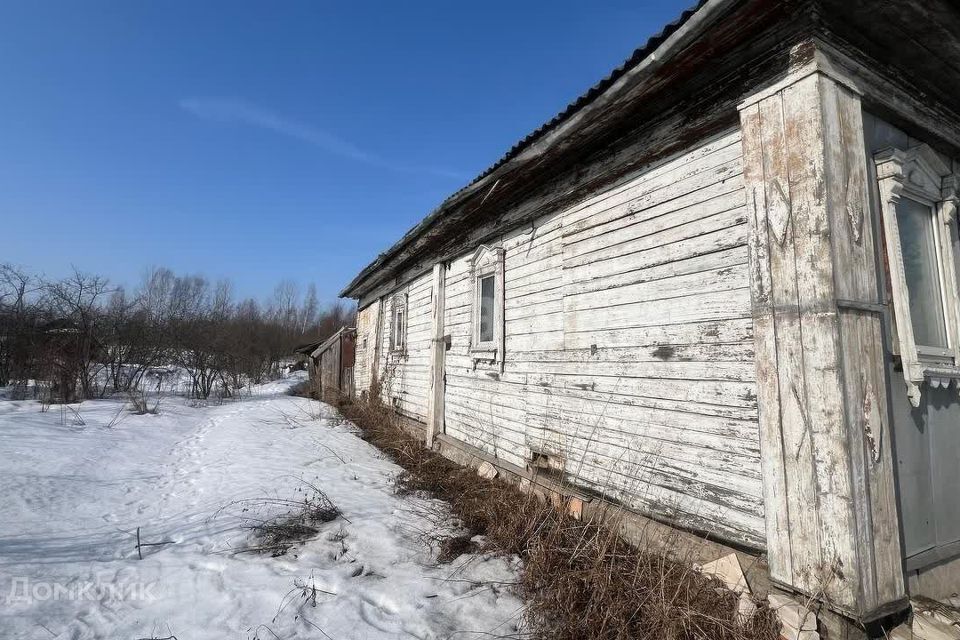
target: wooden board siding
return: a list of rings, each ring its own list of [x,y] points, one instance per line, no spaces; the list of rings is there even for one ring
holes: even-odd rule
[[[320,356],[319,372],[320,376],[321,391],[324,398],[330,399],[334,399],[340,391],[341,375],[341,358],[342,352],[340,344],[338,339],[336,345],[324,351]]]
[[[443,432],[514,465],[526,466],[534,451],[562,458],[566,475],[576,483],[636,510],[741,544],[761,548],[765,546],[754,355],[740,133],[734,130],[661,162],[568,209],[545,216],[490,243],[504,248],[505,366],[475,360],[470,351],[472,288],[469,247],[444,267],[443,330],[450,343],[444,354]],[[436,274],[422,268],[403,275],[396,289],[382,288],[362,301],[358,320],[357,389],[370,388],[375,357],[386,400],[395,399],[401,414],[425,422],[427,418],[432,329],[432,292]],[[393,300],[406,294],[409,324],[405,357],[389,352]]]
[[[377,341],[378,327],[380,323],[380,301],[375,301],[359,311],[357,317],[356,356],[354,375],[356,394],[368,393],[373,382],[374,365],[377,355],[376,345]]]
[[[495,242],[505,250],[505,368],[475,361],[470,352],[471,286],[469,252],[451,261],[446,269],[444,326],[451,345],[445,356],[445,433],[512,464],[525,467],[534,451],[562,457],[566,474],[580,485],[639,510],[749,546],[764,547],[764,530],[747,253],[747,223],[741,175],[741,144],[738,132],[731,132],[649,169],[565,211],[543,217]]]
[[[432,329],[431,317],[432,283],[431,273],[426,273],[393,292],[386,300],[382,319],[380,369],[383,398],[393,404],[403,416],[426,423],[429,386],[429,370]],[[392,350],[390,340],[393,305],[397,295],[406,297],[407,326],[405,339],[406,343],[404,350]]]
[[[312,361],[318,362],[316,374],[322,398],[328,401],[336,401],[340,396],[353,397],[355,390],[353,382],[356,359],[356,328],[343,327],[316,348],[311,354]]]

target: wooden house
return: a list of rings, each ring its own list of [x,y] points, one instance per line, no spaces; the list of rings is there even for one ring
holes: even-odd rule
[[[946,0],[704,0],[636,51],[630,59],[445,202],[360,273],[341,293],[358,301],[356,387],[361,394],[375,388],[435,446],[461,448],[505,468],[548,468],[577,490],[652,518],[767,556],[771,579],[785,589],[825,599],[833,609],[862,622],[905,608],[908,594],[946,595],[960,590],[960,308],[958,294],[957,190],[960,180],[960,8]]]

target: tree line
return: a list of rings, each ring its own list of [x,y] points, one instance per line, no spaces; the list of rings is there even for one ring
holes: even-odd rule
[[[205,399],[214,393],[230,396],[252,383],[257,384],[279,376],[282,361],[290,357],[298,344],[325,339],[342,327],[354,324],[354,308],[338,303],[321,309],[315,287],[311,284],[304,295],[293,281],[282,281],[264,303],[251,298],[236,301],[230,281],[213,282],[200,275],[178,275],[166,267],[149,270],[135,290],[113,285],[104,277],[77,271],[62,279],[50,279],[7,264],[0,264],[0,386],[13,386],[13,397],[24,397],[40,389],[52,402],[68,402],[143,389],[146,374],[167,367],[180,367],[189,374],[192,396]]]

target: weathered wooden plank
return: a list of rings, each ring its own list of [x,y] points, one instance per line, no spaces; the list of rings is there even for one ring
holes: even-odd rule
[[[837,345],[839,329],[835,300],[834,273],[825,193],[824,140],[821,89],[827,79],[814,74],[785,89],[783,93],[784,120],[789,123],[787,160],[793,209],[795,267],[802,333],[802,370],[806,388],[806,411],[818,499],[820,548],[820,564],[811,566],[810,588],[822,588],[825,593],[841,602],[857,602],[857,583],[844,575],[844,567],[857,566],[853,530],[852,495],[842,394],[843,382],[839,374]]]
[[[635,346],[693,344],[750,342],[752,338],[752,329],[753,321],[747,311],[732,318],[717,320],[696,320],[688,323],[660,324],[620,329],[600,329],[570,333],[565,336],[565,346],[570,349],[611,348]]]
[[[673,345],[659,342],[621,347],[570,348],[561,350],[511,351],[511,359],[515,362],[565,362],[589,364],[604,362],[667,362],[667,361],[708,363],[713,362],[750,362],[753,358],[754,349],[752,344],[747,342],[730,343],[712,342]]]
[[[512,303],[518,305],[527,302],[523,299],[528,296],[534,296],[548,292],[552,292],[557,295],[562,295],[563,281],[562,276],[559,271],[555,271],[548,277],[539,278],[535,281],[526,281],[521,284],[517,284],[513,283],[508,280],[506,284],[505,295],[508,296]]]
[[[611,234],[649,220],[692,208],[703,207],[706,203],[717,200],[722,202],[736,198],[738,192],[742,193],[742,186],[735,176],[731,178],[721,179],[711,185],[699,185],[690,192],[667,201],[644,208],[639,208],[628,203],[606,213],[610,219],[602,223],[592,219],[586,219],[581,223],[597,223],[588,225],[583,224],[581,230],[575,231],[571,228],[565,228],[563,236],[565,242],[576,242],[594,237],[598,235]]]
[[[738,419],[755,423],[757,419],[755,392],[751,384],[710,381],[688,381],[606,378],[590,376],[558,376],[550,374],[524,377],[530,379],[524,382],[481,380],[470,375],[451,372],[448,377],[448,386],[461,386],[471,389],[483,389],[507,396],[525,399],[532,403],[542,402],[535,396],[566,394],[602,405],[608,402],[619,402],[626,405],[655,408],[680,413],[692,413]]]
[[[831,252],[833,263],[834,297],[871,304],[877,301],[878,288],[873,250],[873,236],[866,190],[866,168],[861,150],[865,149],[859,101],[833,82],[825,81],[819,85],[823,116],[823,138],[840,142],[825,145],[824,162],[826,205],[830,211]],[[853,541],[861,572],[858,596],[866,602],[877,602],[877,577],[873,560],[871,506],[864,429],[882,432],[885,413],[877,404],[876,386],[885,387],[882,371],[883,354],[868,339],[873,336],[868,323],[879,323],[880,316],[869,317],[857,312],[845,313],[841,310],[838,317],[840,369],[842,373],[848,434],[852,507],[856,517]],[[881,529],[885,526],[881,520],[878,525]],[[879,356],[873,363],[868,360]]]
[[[568,313],[592,310],[602,310],[640,300],[648,302],[656,300],[668,300],[722,291],[749,290],[749,274],[744,264],[741,268],[723,267],[718,269],[674,276],[600,291],[577,293],[567,291],[563,299],[563,310]]]
[[[586,264],[563,270],[564,282],[571,284],[595,279],[601,277],[608,277],[634,273],[641,270],[674,263],[681,259],[697,257],[746,246],[746,226],[738,224],[731,228],[713,230],[691,235],[680,233],[672,238],[666,238],[660,250],[639,252],[631,255],[626,259],[622,256],[618,259],[605,261],[594,264]]]
[[[557,327],[551,330],[538,331],[534,333],[522,334],[513,334],[507,335],[505,349],[509,352],[515,349],[519,351],[546,350],[551,350],[562,349],[564,345],[564,333],[561,327]]]
[[[793,240],[794,232],[790,176],[787,160],[789,144],[799,144],[800,140],[788,140],[782,93],[760,103],[761,141],[764,180],[763,184],[771,279],[771,298],[776,349],[776,372],[779,390],[779,425],[773,422],[770,427],[781,431],[787,488],[786,497],[790,527],[789,531],[792,574],[785,576],[787,584],[799,584],[801,572],[808,577],[820,564],[817,509],[818,499],[815,481],[810,472],[812,461],[810,425],[806,412],[806,384],[802,371],[802,338],[800,320],[800,307]]]
[[[667,225],[663,228],[656,230],[650,234],[636,239],[608,245],[586,254],[574,255],[572,249],[564,248],[564,270],[606,260],[621,259],[627,255],[647,251],[665,251],[670,244],[720,230],[742,227],[739,232],[728,232],[736,244],[746,244],[746,218],[742,207],[737,206],[710,216],[672,226]],[[732,246],[729,237],[726,243],[718,245],[716,249]]]
[[[370,390],[376,365],[376,355],[377,327],[379,319],[379,304],[372,304],[358,311],[357,324],[356,352],[354,377],[355,387],[358,393]]]
[[[434,266],[432,281],[433,294],[431,309],[432,331],[430,349],[429,380],[427,414],[426,445],[432,448],[434,437],[443,432],[445,377],[444,363],[446,348],[444,317],[445,284],[446,268],[442,262]]]
[[[635,363],[599,362],[588,365],[591,375],[604,376],[662,379],[667,378],[689,380],[715,380],[754,381],[755,371],[752,363],[723,362],[713,363],[689,362],[669,362],[652,361]],[[507,362],[506,372],[523,373],[584,374],[584,363],[568,362],[540,363],[536,364]]]
[[[746,272],[748,261],[746,246],[736,246],[731,248],[704,254],[687,256],[681,255],[672,261],[656,265],[636,269],[611,275],[604,275],[604,271],[597,272],[588,267],[578,268],[566,278],[564,294],[573,295],[629,286],[672,277],[704,272],[741,268]]]
[[[750,231],[749,249],[756,373],[762,459],[766,542],[771,575],[782,582],[791,583],[793,575],[786,460],[780,423],[781,407],[779,376],[777,369],[777,336],[774,315],[767,211],[764,148],[764,126],[771,127],[771,119],[764,122],[758,104],[741,111],[742,136],[744,161],[744,180],[749,211]]]
[[[617,329],[655,325],[679,324],[715,320],[722,320],[741,317],[750,309],[750,293],[748,288],[737,289],[694,294],[667,299],[636,302],[619,305],[599,313],[572,311],[563,315],[562,320],[566,332],[588,331],[600,329]]]
[[[717,504],[699,500],[688,493],[676,493],[655,485],[630,482],[624,487],[613,485],[608,481],[608,475],[599,469],[596,474],[585,475],[580,479],[584,485],[609,499],[626,505],[631,508],[674,523],[678,526],[697,531],[710,532],[728,540],[756,548],[763,548],[762,534],[757,533],[764,526],[758,518],[743,516],[736,511]]]
[[[466,362],[461,355],[452,355],[448,352],[448,382],[461,375],[479,387],[502,382],[506,385],[525,385],[542,389],[544,393],[553,393],[554,388],[588,389],[615,395],[640,394],[646,397],[669,399],[696,398],[703,402],[728,403],[732,406],[751,406],[756,402],[755,381],[729,380],[696,380],[681,378],[672,379],[659,377],[645,378],[624,377],[619,375],[605,376],[592,372],[586,376],[581,370],[571,374],[543,372],[539,370],[539,365],[532,365],[533,372],[515,372],[509,371],[493,374],[486,372],[481,375],[474,371],[472,366],[460,366]],[[692,396],[685,395],[687,387],[691,390]],[[658,389],[660,393],[647,393]],[[505,392],[510,387],[501,387]]]
[[[701,500],[753,518],[757,525],[756,530],[762,531],[763,504],[761,496],[745,493],[758,483],[748,480],[737,482],[737,478],[721,471],[713,471],[700,467],[674,463],[655,447],[649,447],[647,441],[642,441],[639,448],[634,448],[628,443],[590,443],[590,450],[586,452],[577,445],[570,446],[566,452],[569,456],[567,463],[570,479],[574,482],[590,475],[604,477],[609,484],[635,487],[639,484],[667,489],[677,493],[693,495]]]
[[[882,331],[882,317],[879,313],[839,309],[839,343],[848,439],[852,503],[856,519],[854,543],[860,571],[859,596],[869,608],[903,597],[905,590],[902,570],[897,506],[893,478],[893,467],[884,364],[886,357]],[[826,195],[830,209],[835,295],[839,299],[871,303],[879,301],[875,234],[870,213],[866,169],[863,159],[865,145],[860,100],[847,89],[829,81],[821,83],[825,140],[840,140],[840,144],[826,145],[825,170],[828,179]]]
[[[530,296],[526,299],[519,300],[513,299],[505,306],[505,321],[510,321],[550,314],[560,313],[564,312],[564,300],[558,291],[552,291]]]
[[[567,471],[574,480],[580,476],[584,463],[612,474],[630,475],[635,482],[641,473],[661,475],[665,478],[660,484],[670,484],[672,478],[679,480],[679,486],[698,485],[702,491],[724,496],[725,504],[745,513],[762,516],[762,503],[758,482],[743,472],[752,468],[755,476],[759,475],[758,460],[746,460],[721,452],[715,455],[705,448],[698,449],[672,442],[648,438],[642,435],[607,431],[592,434],[587,424],[580,433],[554,432],[560,439],[553,442],[553,436],[546,433],[534,435],[528,428],[526,438],[514,431],[503,428],[505,418],[503,413],[482,413],[473,408],[453,404],[450,413],[463,424],[470,424],[480,431],[471,437],[486,443],[496,442],[498,447],[526,451],[527,443],[537,450],[548,450],[563,457],[567,463]]]
[[[668,516],[680,525],[699,530],[718,531],[727,538],[754,545],[763,544],[758,533],[762,528],[761,521],[756,516],[742,514],[735,510],[704,500],[694,498],[688,486],[686,492],[680,493],[647,481],[652,475],[647,478],[628,477],[606,467],[595,467],[589,460],[582,465],[576,483],[593,488],[632,508],[663,517]],[[456,433],[463,441],[472,441],[475,445],[491,454],[521,466],[526,462],[511,452],[510,447],[500,440],[485,426],[477,423],[469,416],[463,416],[463,422],[451,419],[450,434]],[[671,469],[664,467],[658,477],[669,479]]]
[[[739,172],[740,150],[737,146],[739,135],[732,132],[700,148],[702,155],[687,153],[675,156],[657,168],[642,174],[618,188],[604,192],[602,196],[589,199],[579,206],[570,209],[564,213],[564,235],[580,232],[590,227],[606,223],[612,218],[609,212],[626,203],[636,211],[649,205],[674,199],[696,190],[723,180]],[[616,212],[613,216],[620,217]]]
[[[729,179],[724,185],[725,191],[722,195],[687,206],[681,206],[676,201],[672,201],[654,211],[644,210],[645,216],[635,220],[631,224],[608,230],[603,229],[589,235],[579,233],[577,237],[564,236],[565,258],[573,258],[591,253],[613,245],[617,245],[648,236],[656,232],[704,219],[745,206],[742,188],[736,188]],[[623,213],[626,214],[626,208],[622,208]]]
[[[866,160],[859,98],[825,73],[803,73],[741,110],[744,133],[744,178],[753,207],[750,250],[764,485],[771,576],[809,594],[823,595],[831,604],[856,616],[869,616],[903,595],[897,529],[891,467],[878,464],[884,453],[877,434],[886,428],[884,352],[879,314],[868,310],[878,296],[874,239],[867,203]],[[780,533],[784,523],[789,535]]]

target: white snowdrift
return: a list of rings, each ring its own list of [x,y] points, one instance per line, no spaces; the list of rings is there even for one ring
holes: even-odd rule
[[[420,534],[434,525],[419,514],[437,505],[393,494],[393,478],[400,469],[355,435],[353,427],[338,420],[330,407],[283,394],[293,380],[258,387],[253,397],[220,406],[193,407],[182,398],[165,398],[159,415],[131,415],[120,400],[89,401],[74,407],[79,414],[55,406],[43,413],[36,401],[0,401],[0,638],[160,638],[174,635],[180,640],[235,638],[332,638],[336,640],[395,638],[475,638],[513,634],[523,605],[506,585],[516,580],[516,561],[490,556],[463,556],[451,565],[437,566]],[[301,478],[321,488],[343,512],[343,517],[321,526],[320,536],[282,556],[234,552],[252,542],[241,508],[218,510],[236,500],[264,497],[296,498]],[[143,543],[169,543],[142,547],[143,559],[137,559],[136,530],[140,526]]]

